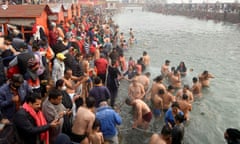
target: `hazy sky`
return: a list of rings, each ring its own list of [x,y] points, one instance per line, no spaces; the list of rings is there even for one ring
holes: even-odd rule
[[[237,0],[191,0],[193,4],[194,3],[204,3],[202,2],[211,3],[216,3],[216,1],[227,3],[233,3]],[[187,3],[190,1],[188,0],[167,0],[169,4],[170,3],[183,3],[181,2],[186,3]],[[239,1],[240,3],[240,0],[238,0]]]
[[[205,2],[208,3],[206,2],[211,3],[216,3],[217,0],[196,0],[192,0],[192,3],[201,3]],[[181,2],[187,3],[190,1],[188,0],[167,0],[169,4],[170,3],[183,3]],[[234,0],[218,0],[220,2],[225,2],[232,3],[236,1]],[[240,3],[240,0],[239,1]]]

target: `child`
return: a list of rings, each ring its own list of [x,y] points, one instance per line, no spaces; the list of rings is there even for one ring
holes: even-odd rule
[[[104,141],[102,132],[100,132],[100,121],[96,119],[95,120],[92,128],[92,132],[89,136],[89,140],[90,144],[104,144]]]

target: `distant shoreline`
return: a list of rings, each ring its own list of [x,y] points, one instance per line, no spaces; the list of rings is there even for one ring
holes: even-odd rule
[[[150,5],[146,5],[145,9],[148,11],[165,14],[166,15],[176,15],[189,17],[194,18],[209,20],[213,20],[217,21],[228,22],[236,24],[240,23],[240,7],[234,3],[232,4],[168,4],[164,5],[160,4]]]

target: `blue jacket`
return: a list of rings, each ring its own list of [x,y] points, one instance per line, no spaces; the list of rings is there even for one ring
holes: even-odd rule
[[[164,119],[166,124],[170,123],[173,127],[175,124],[174,117],[172,113],[172,108],[169,108],[165,114],[165,118]],[[184,113],[182,111],[178,112],[182,115],[184,115]]]
[[[119,114],[112,109],[112,108],[108,106],[104,106],[97,109],[96,117],[100,122],[101,126],[100,128],[103,134],[104,138],[110,138],[118,134],[117,133],[116,125],[120,125],[122,122],[122,120]]]
[[[7,119],[12,120],[13,116],[14,115],[16,111],[16,107],[14,103],[12,101],[13,93],[11,92],[9,83],[7,83],[0,87],[0,109],[4,118],[9,118]],[[28,85],[26,81],[24,81],[24,83],[19,87],[18,92],[18,93],[20,97],[21,105],[24,102],[25,98],[26,97],[28,93],[32,91],[30,87]]]

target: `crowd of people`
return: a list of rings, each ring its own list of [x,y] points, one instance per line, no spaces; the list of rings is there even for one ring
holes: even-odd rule
[[[129,29],[129,34],[125,34],[119,30],[119,26],[115,24],[111,17],[107,14],[85,14],[80,17],[76,17],[69,21],[62,21],[58,24],[49,21],[50,32],[48,37],[42,29],[36,37],[36,30],[33,26],[33,35],[28,40],[24,39],[22,34],[15,27],[14,31],[9,29],[9,34],[3,37],[4,41],[0,46],[1,53],[0,94],[0,116],[1,124],[7,125],[11,124],[15,127],[17,134],[16,138],[18,144],[68,144],[72,143],[91,144],[100,144],[104,143],[119,144],[117,125],[121,125],[123,120],[116,105],[116,100],[121,79],[126,79],[130,83],[128,89],[128,97],[125,102],[129,105],[133,106],[134,116],[133,128],[141,127],[147,130],[153,117],[158,118],[163,114],[165,123],[160,134],[153,134],[148,144],[177,144],[183,142],[184,128],[184,123],[190,119],[189,113],[192,109],[192,103],[195,97],[202,97],[201,89],[210,85],[209,80],[215,76],[205,71],[197,77],[193,77],[193,85],[191,88],[187,85],[182,86],[181,77],[187,76],[187,69],[184,62],[180,62],[179,67],[169,69],[170,61],[166,60],[165,64],[161,68],[161,74],[155,78],[152,84],[150,78],[151,74],[143,71],[150,65],[150,57],[145,50],[142,55],[136,62],[131,56],[127,62],[124,54],[130,45],[134,45],[135,41],[134,32],[132,28]],[[224,138],[232,140],[231,130],[227,130]]]

